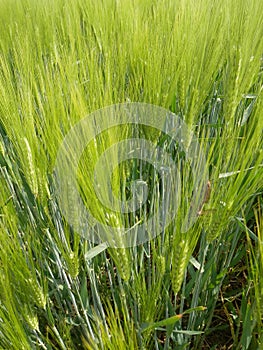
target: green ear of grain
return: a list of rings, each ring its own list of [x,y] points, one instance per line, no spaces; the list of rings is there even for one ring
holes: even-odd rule
[[[113,260],[116,265],[117,270],[120,276],[123,280],[127,282],[129,279],[131,275],[131,269],[132,267],[130,257],[130,253],[128,248],[108,248],[107,252],[108,251]]]

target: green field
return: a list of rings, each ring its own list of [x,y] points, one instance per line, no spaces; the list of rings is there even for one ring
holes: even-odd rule
[[[13,350],[29,349],[150,350],[186,349],[263,350],[263,60],[263,0],[107,0],[103,1],[77,0],[0,0],[0,349]],[[76,185],[86,210],[99,222],[118,233],[110,243],[111,233],[107,229],[103,240],[93,224],[86,225],[79,213],[74,190],[69,186],[67,196],[59,200],[56,167],[59,152],[66,138],[76,125],[114,106],[129,109],[134,103],[147,107],[147,111],[166,110],[188,129],[186,140],[174,140],[167,130],[139,123],[122,123],[112,126],[108,125],[110,119],[88,125],[81,131],[95,135],[85,147],[78,162],[73,149],[65,147],[67,164],[77,164]],[[152,163],[134,156],[120,162],[114,146],[136,138],[169,155],[179,174],[175,185],[180,194],[175,195],[175,187],[166,185],[155,165],[157,161],[152,153]],[[126,246],[118,230],[135,228],[138,235],[144,235],[144,225],[151,217],[153,224],[148,230],[149,238],[137,244]],[[103,204],[93,186],[94,169],[104,153],[97,176],[101,195],[107,197],[109,184],[113,194],[108,206]],[[135,206],[135,196],[141,204],[146,182],[148,187],[147,198],[141,207],[128,213],[128,202]],[[200,153],[189,148],[190,142],[198,142],[205,156],[205,167],[202,173]],[[167,225],[158,222],[174,209],[176,213]],[[86,138],[81,134],[72,147],[79,147]],[[69,182],[65,164],[63,182],[64,188]],[[184,219],[190,217],[191,224],[184,231]],[[154,126],[163,122],[152,113]],[[189,160],[189,154],[194,152],[195,169]],[[202,175],[199,186],[195,182],[197,172]],[[80,230],[85,225],[86,237]]]

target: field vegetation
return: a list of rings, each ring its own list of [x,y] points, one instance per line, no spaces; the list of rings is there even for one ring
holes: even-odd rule
[[[127,349],[215,349],[263,349],[263,134],[263,0],[171,0],[95,1],[73,0],[0,0],[0,304],[0,348],[8,350]],[[182,167],[181,185],[182,195],[174,221],[155,238],[137,246],[116,248],[93,243],[74,229],[64,217],[57,199],[54,170],[58,150],[65,137],[75,124],[95,111],[110,105],[131,102],[145,103],[163,107],[181,118],[205,151],[209,181],[209,196],[200,200],[199,212],[194,224],[185,233],[181,228],[193,188],[186,171]],[[142,178],[150,183],[149,198],[142,212],[137,212],[135,217],[114,212],[108,214],[117,227],[123,221],[134,224],[149,214],[153,204],[157,211],[162,185],[151,164],[131,159],[119,165],[110,180],[116,195],[131,198],[130,182]],[[98,218],[104,221],[108,211],[98,205],[91,189],[90,174],[100,154],[115,143],[131,136],[135,129],[121,125],[104,132],[87,146],[79,164],[78,185],[87,208]],[[179,163],[183,160],[184,154],[174,154],[170,137],[146,126],[136,128],[137,136],[147,138],[156,146],[168,150]]]

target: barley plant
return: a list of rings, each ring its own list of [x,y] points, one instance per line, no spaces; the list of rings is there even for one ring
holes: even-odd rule
[[[263,264],[262,236],[263,148],[263,4],[262,0],[167,0],[47,1],[27,0],[0,0],[0,300],[0,349],[91,349],[164,349],[263,349],[263,286],[262,282]],[[184,142],[198,141],[205,158],[205,168],[201,168],[201,155],[195,149],[196,168],[192,168],[181,142],[169,136],[170,128],[161,130],[140,123],[115,125],[107,128],[98,122],[96,136],[87,144],[80,157],[76,174],[77,189],[85,207],[95,220],[112,227],[117,232],[120,227],[132,228],[135,236],[147,234],[140,229],[149,218],[153,218],[148,238],[138,244],[124,244],[123,235],[116,233],[112,241],[108,231],[103,240],[93,224],[85,225],[86,235],[79,231],[85,222],[80,218],[74,190],[69,184],[64,203],[70,218],[66,217],[57,194],[56,164],[59,150],[69,132],[89,115],[114,105],[129,106],[133,103],[161,108],[178,117],[190,133]],[[155,150],[152,154],[153,163],[134,157],[118,163],[118,154],[114,150],[115,145],[131,138],[148,141]],[[144,203],[133,211],[109,208],[101,202],[91,179],[102,154],[107,154],[101,172],[97,173],[102,196],[108,197],[107,187],[109,183],[117,203],[134,203],[135,199]],[[158,150],[168,153],[175,166],[178,182],[166,187],[154,165]],[[76,162],[70,148],[67,153],[67,165]],[[200,187],[194,181],[196,171],[203,174]],[[167,214],[176,211],[169,224],[165,225]],[[147,198],[143,201],[145,188],[147,182]],[[83,140],[75,138],[75,146]]]

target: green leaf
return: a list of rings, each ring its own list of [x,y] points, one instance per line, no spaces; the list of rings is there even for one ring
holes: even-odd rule
[[[206,310],[206,307],[202,306],[198,306],[198,307],[191,308],[185,311],[181,314],[176,315],[158,322],[149,324],[143,324],[142,328],[143,328],[142,332],[143,332],[147,330],[156,329],[157,327],[161,327],[170,326],[174,324],[180,320],[185,314],[189,314],[195,311],[202,311]]]
[[[183,314],[179,314],[163,320],[158,322],[144,325],[141,327],[143,328],[142,331],[143,332],[154,329],[158,327],[162,327],[172,325],[179,321],[182,318]]]

